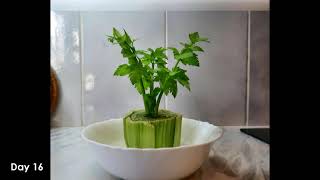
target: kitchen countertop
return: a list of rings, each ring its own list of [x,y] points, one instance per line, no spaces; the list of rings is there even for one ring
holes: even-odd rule
[[[227,127],[222,127],[224,131],[223,137],[216,141],[212,147],[208,160],[202,165],[202,167],[193,174],[184,180],[269,180],[269,145],[252,137],[240,132],[240,127],[232,126]],[[63,128],[55,128],[51,129],[51,180],[117,180],[118,178],[112,176],[102,169],[95,161],[89,151],[87,144],[80,137],[82,127],[77,127],[69,128],[65,127]]]

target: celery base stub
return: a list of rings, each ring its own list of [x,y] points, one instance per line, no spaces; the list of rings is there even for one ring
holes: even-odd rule
[[[145,116],[144,110],[137,110],[129,113],[123,118],[124,132],[124,136],[127,147],[132,148],[156,148],[171,147],[175,147],[180,145],[181,131],[182,115],[166,110],[159,110],[159,116],[156,118],[152,118]]]

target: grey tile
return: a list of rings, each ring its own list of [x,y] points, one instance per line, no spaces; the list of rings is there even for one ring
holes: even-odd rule
[[[171,95],[168,98],[168,109],[181,113],[186,117],[207,121],[219,125],[244,125],[245,121],[246,73],[247,47],[247,12],[231,12],[218,11],[214,12],[168,12],[168,46],[177,46],[179,41],[186,41],[188,38],[188,33],[198,31],[201,36],[208,37],[212,43],[203,45],[205,52],[199,55],[200,64],[200,68],[192,67],[186,67],[190,78],[191,92],[189,92],[180,86],[178,91],[178,96],[174,100]],[[171,65],[174,63],[171,57]]]
[[[59,126],[81,126],[81,88],[80,59],[79,36],[79,13],[73,12],[62,12],[52,11],[51,14],[51,61],[50,59],[51,66],[56,72],[59,83],[59,96],[60,94],[59,102],[56,113],[52,116],[51,121],[51,125],[56,127]]]
[[[249,125],[262,126],[269,125],[269,58],[270,60],[269,53],[269,11],[261,11],[259,12],[251,12],[251,37],[250,35],[251,43],[250,76],[250,87],[249,116]]]
[[[112,27],[123,28],[132,36],[139,39],[135,44],[137,48],[142,49],[159,47],[160,46],[164,47],[165,31],[165,24],[164,12],[86,12],[82,14],[83,20],[83,45],[84,61],[84,82],[85,86],[84,97],[84,123],[86,124],[111,118],[116,118],[123,117],[125,113],[133,109],[139,108],[143,108],[143,103],[142,98],[133,87],[127,77],[114,77],[113,74],[117,66],[127,62],[122,56],[119,47],[111,45],[106,41],[106,34],[112,34]]]

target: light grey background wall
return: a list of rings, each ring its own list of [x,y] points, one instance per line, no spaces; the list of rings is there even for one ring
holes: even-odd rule
[[[56,113],[52,116],[51,123],[52,126],[81,126],[81,74],[80,41],[80,31],[79,27],[80,23],[80,18],[79,13],[72,12],[51,12],[51,66],[56,72],[59,83],[59,92],[60,98],[58,104]]]
[[[107,119],[121,117],[132,108],[143,108],[142,100],[126,77],[120,78],[112,75],[116,67],[124,61],[118,47],[109,45],[106,41],[105,35],[111,33],[113,27],[124,28],[133,36],[139,39],[136,43],[137,48],[179,46],[178,42],[187,40],[188,33],[196,31],[212,40],[210,44],[204,44],[205,53],[199,55],[200,63],[200,68],[187,68],[191,85],[191,92],[186,91],[183,87],[179,87],[177,99],[170,97],[163,98],[162,107],[181,113],[186,117],[207,121],[217,125],[264,126],[269,126],[269,12],[265,11],[258,12],[234,11],[150,12],[68,12],[54,11],[51,15],[51,65],[56,70],[62,94],[57,111],[52,117],[52,126],[80,126]],[[169,56],[169,66],[172,65],[172,57]]]

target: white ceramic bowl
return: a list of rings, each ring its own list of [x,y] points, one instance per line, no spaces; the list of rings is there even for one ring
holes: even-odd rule
[[[125,145],[123,134],[123,123],[122,119],[113,119],[92,124],[86,127],[82,132],[83,139],[87,141],[91,147],[96,159],[101,166],[112,175],[125,179],[140,180],[162,180],[179,179],[190,175],[197,170],[208,157],[210,148],[214,141],[221,137],[223,132],[221,128],[208,123],[190,119],[183,118],[182,123],[181,146],[172,148],[147,149],[127,148]]]

